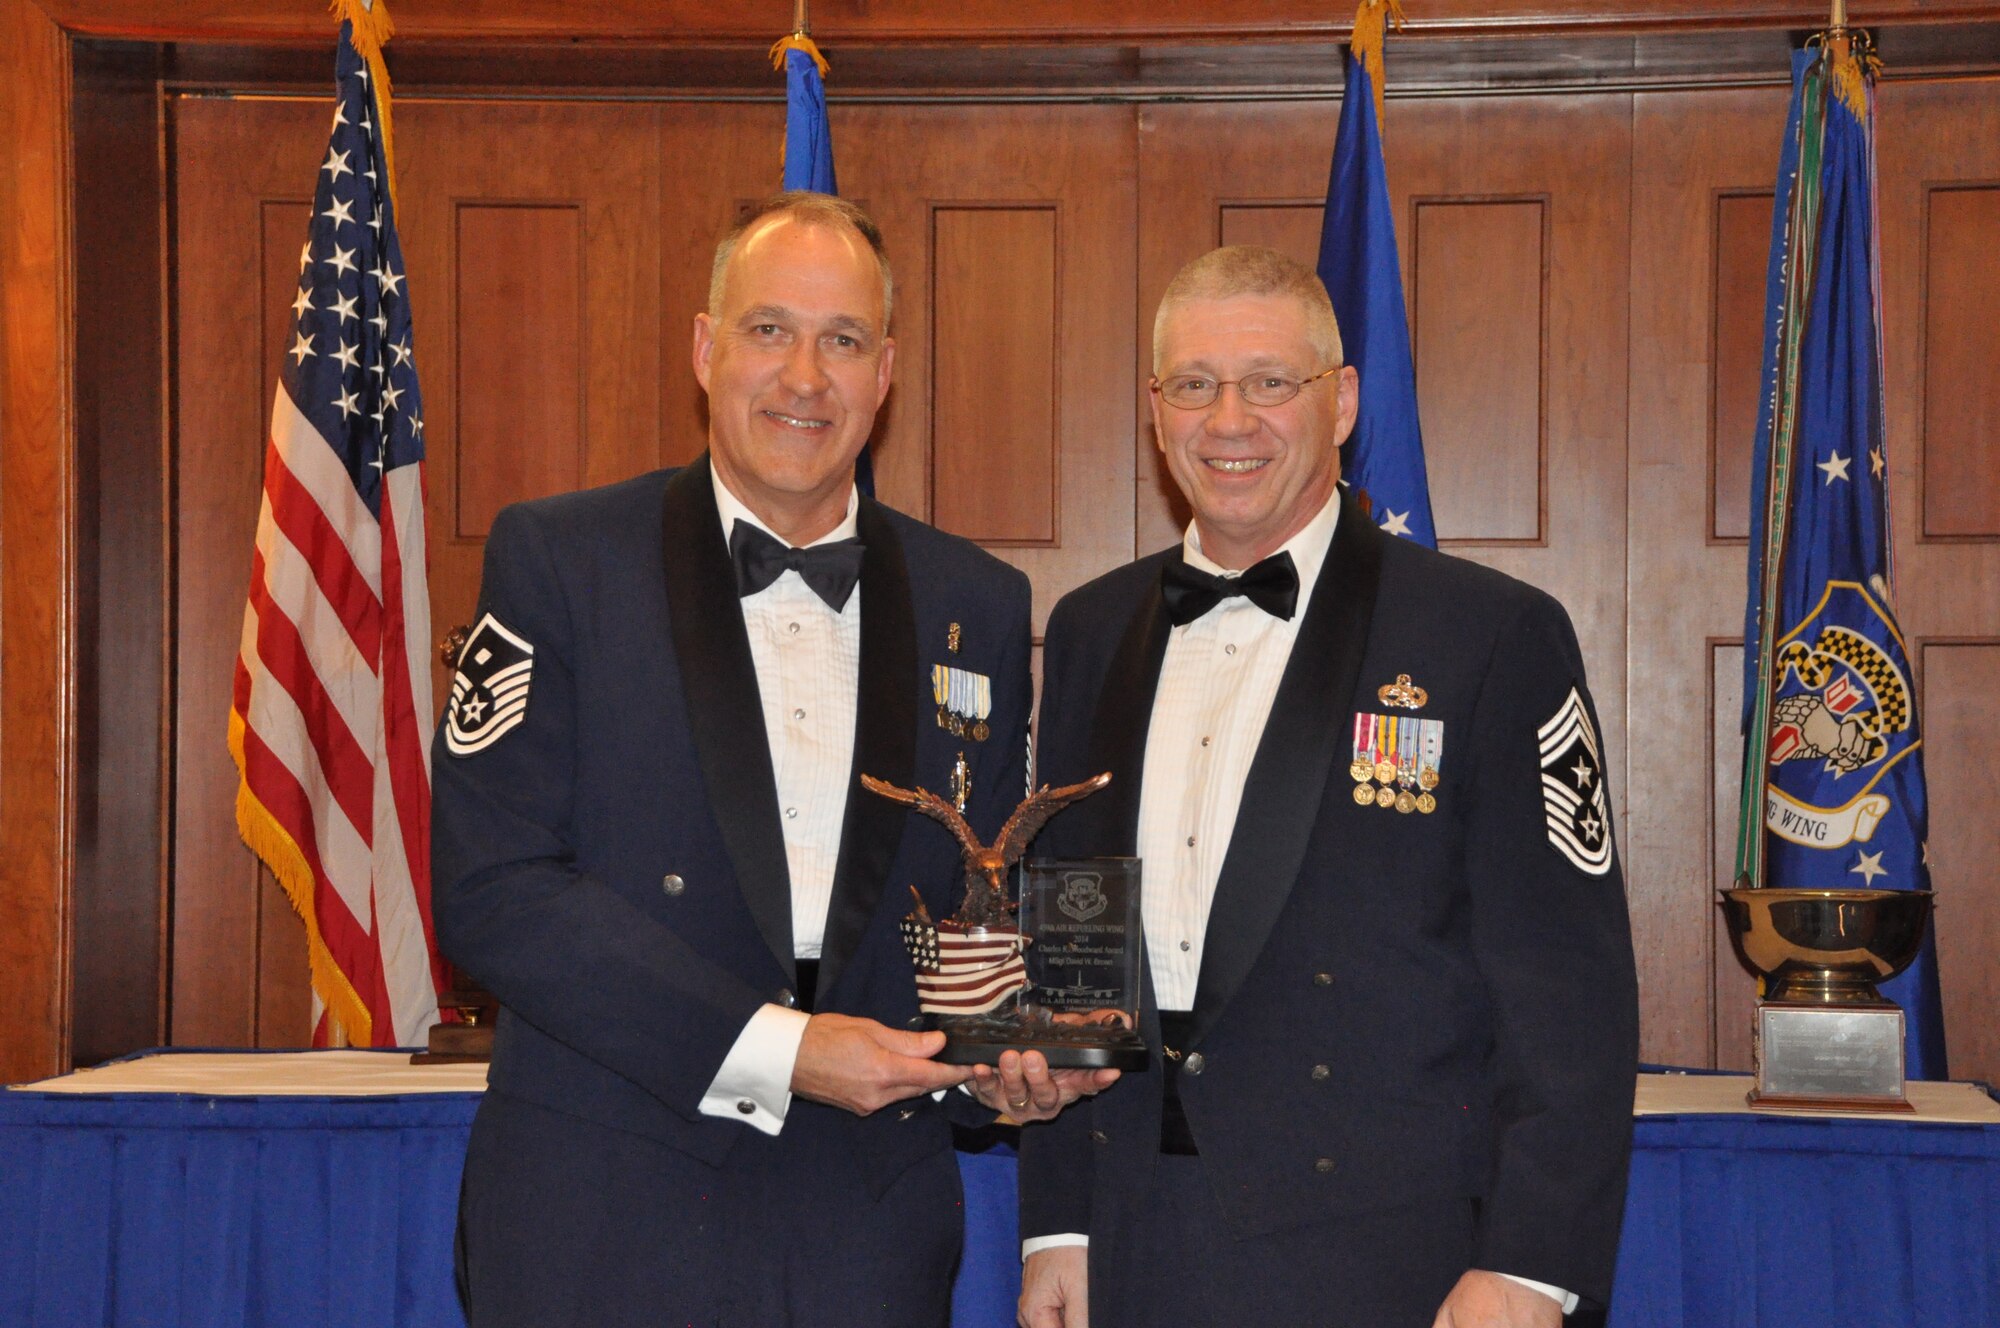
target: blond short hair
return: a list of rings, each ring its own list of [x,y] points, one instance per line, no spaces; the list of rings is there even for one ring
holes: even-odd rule
[[[1163,333],[1170,313],[1189,303],[1247,296],[1281,296],[1296,299],[1306,312],[1308,340],[1326,368],[1342,365],[1343,348],[1338,323],[1326,288],[1316,273],[1283,253],[1264,246],[1240,245],[1217,248],[1184,265],[1169,283],[1158,308],[1153,331],[1153,367],[1156,374],[1162,366]]]
[[[792,190],[773,195],[757,203],[723,236],[716,248],[712,263],[706,312],[712,317],[719,317],[728,262],[742,237],[763,221],[780,215],[801,225],[850,230],[865,241],[877,261],[882,281],[884,331],[888,325],[893,303],[893,278],[881,232],[867,212],[852,202],[835,196],[804,190]]]

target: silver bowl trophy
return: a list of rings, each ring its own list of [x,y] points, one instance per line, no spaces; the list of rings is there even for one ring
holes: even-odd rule
[[[954,803],[922,789],[906,790],[863,774],[864,787],[937,820],[954,834],[961,846],[966,894],[956,915],[935,921],[914,886],[915,907],[902,923],[926,1026],[945,1032],[947,1044],[937,1059],[952,1064],[995,1064],[1003,1051],[1040,1051],[1051,1068],[1145,1069],[1148,1051],[1139,1034],[1140,861],[1136,858],[1099,858],[1027,863],[1017,874],[1019,899],[1010,898],[1006,881],[1034,836],[1053,813],[1109,784],[1108,772],[1079,784],[1037,791],[1018,806],[992,845],[982,844]]]
[[[1756,1005],[1754,1045],[1756,1084],[1750,1095],[1751,1107],[1913,1111],[1904,1093],[1904,1011],[1878,993],[1874,984],[1901,973],[1918,955],[1934,902],[1931,891],[1863,889],[1794,889],[1766,887],[1724,890],[1723,907],[1740,958],[1765,982],[1765,994]]]

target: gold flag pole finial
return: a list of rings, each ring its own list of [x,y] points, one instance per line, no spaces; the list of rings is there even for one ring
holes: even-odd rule
[[[1846,6],[1845,0],[1832,0],[1831,19],[1830,27],[1835,31],[1845,29],[1847,25]],[[802,9],[805,0],[799,0]]]

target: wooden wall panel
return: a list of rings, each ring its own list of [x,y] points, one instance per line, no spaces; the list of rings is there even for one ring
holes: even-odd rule
[[[46,1075],[65,1067],[68,1054],[69,917],[74,807],[74,622],[71,598],[77,489],[70,349],[73,343],[68,149],[72,134],[68,52],[65,36],[31,0],[0,0],[0,45],[8,69],[0,84],[0,314],[0,683],[0,967],[0,1082]]]
[[[1545,252],[1546,208],[1542,199],[1463,201],[1428,197],[1415,202],[1408,268],[1415,290],[1411,334],[1434,517],[1439,539],[1534,543],[1543,539],[1544,470],[1542,389],[1546,347]]]
[[[1058,538],[1060,422],[1056,399],[1058,355],[1058,215],[1053,205],[982,208],[940,207],[933,212],[930,312],[932,343],[931,514],[939,528],[988,543],[1050,545]]]
[[[487,523],[504,501],[628,478],[661,465],[658,106],[624,104],[422,102],[405,97],[396,105],[399,219],[424,402],[430,494],[432,624],[438,637],[473,619]],[[441,708],[449,684],[440,664],[433,676],[433,703]]]
[[[1743,281],[1753,282],[1761,302],[1762,260],[1744,253],[1756,250],[1754,204],[1722,201],[1771,188],[1787,99],[1783,88],[1680,96],[1642,95],[1634,100],[1629,448],[1626,506],[1630,528],[1628,682],[1633,732],[1625,869],[1641,966],[1642,1057],[1675,1064],[1738,1063],[1748,1012],[1738,1002],[1740,966],[1718,921],[1715,893],[1732,869],[1740,745],[1734,735],[1746,571],[1744,546],[1715,540],[1714,491],[1732,484],[1718,455],[1716,382],[1740,382],[1743,366],[1721,364],[1721,354],[1761,356],[1761,342],[1738,332],[1718,338],[1718,328],[1740,328]]]
[[[162,409],[164,350],[161,280],[164,238],[156,52],[144,47],[77,61],[73,68],[73,215],[78,251],[89,256],[75,271],[75,429],[78,485],[76,619],[77,797],[71,979],[71,1059],[80,1065],[96,1062],[163,1041],[167,846],[163,706],[170,687],[166,585],[166,432]]]
[[[457,460],[455,502],[439,519],[455,540],[483,540],[500,508],[510,503],[575,489],[583,484],[584,243],[581,206],[498,204],[458,201],[455,210],[455,308]]]
[[[1993,83],[1885,85],[1878,96],[1878,187],[1883,275],[1888,464],[1897,610],[1906,639],[1916,644],[1926,727],[1925,755],[1932,810],[1930,848],[1940,900],[1937,920],[1951,1069],[1955,1077],[2000,1081],[2000,1041],[1994,1035],[1994,936],[2000,935],[2000,896],[1991,885],[2000,869],[1990,830],[2000,818],[2000,792],[1993,787],[1994,653],[1986,644],[2000,637],[2000,542],[1987,538],[1944,538],[1925,529],[1921,505],[1937,498],[1946,474],[1975,485],[1978,465],[1990,495],[1994,462],[1993,301],[1937,303],[1946,286],[2000,291],[1995,215],[1985,202],[2000,174],[2000,99]],[[1926,381],[1939,364],[1932,347],[1940,341],[1985,355],[1987,381],[1966,383],[1963,399],[1948,400]],[[1961,187],[1971,208],[1954,215],[1941,245],[1934,204]],[[1957,411],[1985,411],[1986,432],[1977,436],[1955,431]],[[1980,216],[1988,230],[1970,236],[1963,227]],[[1986,457],[1983,464],[1952,454],[1955,447]],[[1991,506],[1970,524],[1985,526]]]
[[[2000,818],[1994,815],[1991,772],[2000,767],[2000,725],[1994,724],[1994,698],[2000,697],[2000,638],[1966,642],[1933,642],[1920,644],[1925,755],[1931,825],[1931,873],[1937,895],[1936,930],[1950,1069],[1954,1078],[1990,1078],[2000,1061],[2000,964]]]
[[[1751,467],[1762,380],[1767,263],[1770,244],[1773,194],[1766,192],[1718,193],[1714,207],[1714,265],[1710,368],[1712,405],[1710,442],[1711,538],[1748,539]]]
[[[1057,460],[1055,530],[1046,543],[998,543],[993,552],[1025,571],[1033,583],[1037,633],[1060,594],[1133,556],[1133,237],[1137,227],[1132,111],[1114,106],[1011,106],[1004,114],[968,106],[837,106],[832,125],[843,192],[869,201],[895,264],[898,283],[896,384],[879,420],[875,455],[878,493],[889,505],[933,519],[930,476],[941,440],[929,412],[941,366],[932,358],[945,333],[931,326],[931,311],[945,302],[929,288],[939,264],[931,250],[936,212],[952,208],[1034,209],[1053,221],[1054,327],[1047,346],[1046,374],[1055,392],[1046,450],[1003,425],[1005,447],[978,437],[980,469],[957,471],[962,480],[986,487],[1031,483]],[[1002,355],[989,328],[973,354]],[[753,161],[765,161],[776,135],[757,144]],[[975,418],[963,427],[985,434]]]
[[[1322,197],[1290,203],[1220,203],[1217,241],[1218,245],[1261,245],[1274,248],[1308,266],[1317,267],[1325,207]]]
[[[304,1021],[309,1005],[303,936],[284,896],[237,837],[233,814],[237,775],[224,743],[234,662],[239,646],[270,415],[310,207],[311,178],[298,169],[323,154],[327,109],[320,103],[182,100],[168,106],[175,146],[176,463],[175,818],[169,1040],[181,1045],[266,1046],[261,1030]]]
[[[2000,237],[2000,184],[1971,187],[1960,185],[1928,189],[1924,264],[1923,367],[1921,410],[1923,448],[1922,531],[1927,538],[2000,539],[2000,339],[1994,335],[1993,318],[2000,305],[2000,262],[1995,261],[1996,237]]]
[[[1709,731],[1711,736],[1707,778],[1709,790],[1708,846],[1711,936],[1706,958],[1714,1004],[1710,1058],[1699,1063],[1715,1068],[1747,1072],[1752,1068],[1752,1029],[1758,982],[1738,958],[1714,892],[1730,887],[1734,872],[1743,758],[1740,720],[1743,688],[1744,648],[1740,640],[1710,643]]]

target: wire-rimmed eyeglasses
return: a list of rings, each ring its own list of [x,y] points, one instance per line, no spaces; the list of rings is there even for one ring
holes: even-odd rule
[[[1164,380],[1154,377],[1149,385],[1167,404],[1183,410],[1194,410],[1208,407],[1217,400],[1223,387],[1234,386],[1247,404],[1263,407],[1273,407],[1291,401],[1305,386],[1339,372],[1342,366],[1336,365],[1304,379],[1269,371],[1253,373],[1231,383],[1225,383],[1202,374],[1181,374]]]

